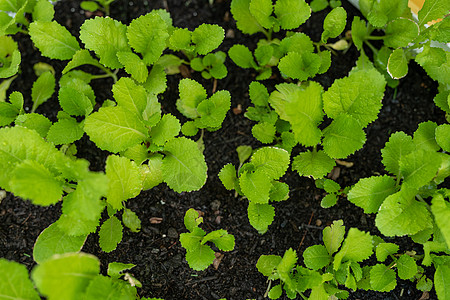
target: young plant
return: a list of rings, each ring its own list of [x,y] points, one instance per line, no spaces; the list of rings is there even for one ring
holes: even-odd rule
[[[360,51],[364,53],[363,44],[367,45],[372,50],[374,63],[385,75],[390,86],[395,87],[398,83],[397,79],[404,77],[408,71],[408,62],[413,59],[422,66],[429,76],[443,85],[449,83],[449,76],[441,70],[447,69],[450,63],[449,52],[439,47],[436,43],[450,43],[448,36],[444,33],[450,21],[446,0],[432,1],[427,0],[418,14],[418,19],[413,19],[407,0],[400,0],[390,1],[386,0],[378,1],[371,1],[365,0],[359,2],[361,11],[368,20],[368,24],[356,16],[352,22],[352,34],[353,42]],[[371,40],[382,40],[384,45],[381,49],[377,49],[371,44]],[[380,29],[384,30],[385,35],[372,35],[375,31]],[[440,18],[444,18],[443,22],[429,23]]]
[[[227,76],[227,70],[224,64],[226,54],[221,51],[210,53],[220,46],[224,38],[225,34],[224,30],[220,26],[213,24],[202,24],[193,31],[191,31],[185,28],[174,28],[169,40],[168,46],[172,50],[177,51],[181,51],[187,59],[188,63],[182,60],[178,63],[184,63],[191,66],[193,70],[201,72],[202,76],[206,79],[214,78],[219,80]],[[205,55],[202,57],[199,55]]]
[[[397,274],[400,279],[415,280],[420,279],[426,281],[423,268],[416,265],[417,258],[413,253],[397,254],[399,247],[391,243],[385,243],[381,238],[359,230],[355,228],[350,228],[344,240],[345,230],[342,220],[334,222],[323,230],[323,239],[324,245],[314,245],[307,248],[303,253],[303,260],[305,267],[297,265],[297,255],[295,250],[290,249],[286,251],[283,257],[275,255],[262,255],[259,259],[256,266],[261,273],[269,278],[269,284],[266,294],[271,299],[277,299],[282,296],[284,289],[289,299],[295,299],[299,294],[303,299],[307,299],[303,293],[310,289],[310,299],[326,299],[333,297],[340,299],[348,299],[349,291],[340,288],[344,287],[354,291],[358,289],[371,290],[382,292],[388,292],[395,288],[397,281]],[[380,263],[372,266],[360,266],[375,252],[377,259]],[[272,287],[271,283],[276,280],[280,280],[279,284]],[[391,261],[388,265],[383,264],[389,256]]]
[[[186,213],[184,219],[184,223],[189,232],[180,234],[180,240],[182,247],[186,249],[186,260],[191,268],[197,271],[205,270],[208,266],[212,264],[215,258],[215,251],[211,249],[211,247],[205,244],[208,242],[212,242],[220,251],[233,251],[235,244],[235,238],[225,230],[216,230],[206,234],[207,233],[198,226],[203,222],[203,220],[198,211],[191,208]]]
[[[183,135],[192,136],[198,133],[198,129],[206,129],[209,131],[214,131],[220,128],[231,105],[231,97],[229,92],[225,90],[215,92],[211,97],[207,98],[207,94],[202,85],[191,79],[181,79],[179,86],[179,98],[176,103],[177,108],[183,115],[193,120],[185,123],[181,128]]]
[[[105,299],[109,298],[114,299],[139,300],[159,300],[155,298],[140,298],[137,293],[136,287],[142,287],[141,283],[128,272],[122,273],[134,267],[134,264],[127,264],[115,262],[109,263],[106,276],[100,274],[100,260],[96,257],[92,255],[84,253],[68,253],[63,255],[56,255],[49,258],[33,268],[30,279],[26,267],[16,262],[0,259],[0,267],[3,271],[0,275],[0,294],[7,299],[27,299],[34,300],[41,299],[40,295],[47,297],[46,299],[52,300],[61,299],[73,300],[78,299]]]
[[[315,182],[317,188],[319,188],[324,189],[327,194],[324,197],[321,201],[321,207],[324,208],[328,208],[333,206],[336,205],[337,201],[340,196],[344,196],[348,193],[349,187],[342,189],[340,185],[334,181],[330,179],[324,178],[320,178],[322,179],[317,179]]]
[[[9,36],[0,36],[0,78],[8,78],[14,75],[18,72],[21,61],[21,56],[18,47],[17,43]]]
[[[238,170],[231,164],[224,165],[218,176],[227,190],[235,190],[239,195],[244,196],[249,200],[248,213],[249,222],[260,234],[264,234],[268,230],[268,226],[272,223],[275,215],[275,209],[269,203],[269,201],[282,201],[288,199],[289,195],[289,188],[287,184],[279,181],[286,171],[289,165],[289,154],[286,150],[274,147],[264,147],[255,151],[251,157],[251,161],[242,165]]]
[[[331,51],[321,51],[322,46],[328,49],[334,48],[339,49],[339,47],[327,45],[328,39],[338,37],[344,29],[346,24],[346,13],[343,8],[339,7],[332,10],[327,16],[324,21],[324,29],[320,42],[313,43],[307,35],[297,32],[288,32],[286,37],[280,41],[277,39],[272,40],[270,34],[266,34],[267,40],[260,40],[253,54],[246,46],[237,44],[232,46],[229,51],[230,58],[239,66],[243,68],[252,68],[260,72],[255,80],[261,80],[268,79],[272,74],[272,67],[277,66],[283,78],[290,78],[304,81],[315,76],[315,75],[325,73],[331,65]],[[250,5],[258,3],[258,5],[272,5],[270,1],[251,0]],[[280,5],[294,5],[295,2],[278,1],[275,7],[280,3]],[[309,18],[310,12],[309,6],[305,3],[306,6],[302,8],[308,11],[305,20]],[[253,13],[257,15],[262,12],[256,9]],[[240,28],[244,33],[251,33],[254,31],[245,31]],[[272,12],[272,7],[265,12]],[[248,21],[242,24],[249,25]],[[297,25],[298,28],[304,21]],[[247,14],[251,14],[251,9]],[[283,16],[288,15],[283,12]],[[317,53],[313,52],[316,48]],[[238,2],[246,2],[244,1],[235,1]],[[300,0],[299,5],[302,5]]]

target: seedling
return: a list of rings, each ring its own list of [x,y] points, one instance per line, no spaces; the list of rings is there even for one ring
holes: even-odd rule
[[[235,190],[238,194],[246,197],[249,201],[248,212],[248,216],[250,223],[260,234],[264,234],[268,230],[268,226],[272,223],[275,215],[275,210],[269,203],[269,201],[282,201],[288,199],[289,195],[289,189],[288,184],[278,181],[285,173],[289,164],[289,153],[282,149],[274,147],[263,147],[254,152],[250,162],[243,164],[241,168],[237,171],[235,167],[231,164],[224,165],[218,176],[227,190]]]
[[[385,243],[381,238],[359,230],[355,228],[350,228],[345,239],[345,228],[341,219],[335,222],[323,230],[323,237],[324,245],[316,245],[308,247],[303,253],[303,259],[305,267],[297,265],[297,255],[295,250],[291,249],[287,250],[283,257],[275,255],[262,255],[259,259],[256,266],[261,273],[269,278],[269,284],[266,294],[270,299],[277,299],[281,297],[284,289],[289,299],[295,299],[298,294],[304,299],[308,299],[303,293],[309,289],[311,298],[326,299],[333,296],[339,299],[345,299],[349,297],[349,292],[340,288],[342,286],[354,291],[358,289],[371,290],[382,292],[392,291],[397,285],[397,275],[401,279],[429,281],[424,274],[424,270],[416,264],[417,257],[413,253],[397,254],[399,247],[392,243]],[[371,256],[375,250],[377,259],[381,263],[371,266],[360,266]],[[387,265],[383,264],[389,256],[392,261]],[[272,287],[271,283],[276,280],[280,280],[280,283]],[[423,286],[423,290],[429,291],[432,287]]]
[[[208,242],[212,242],[220,251],[233,251],[235,244],[235,238],[225,230],[216,230],[206,234],[207,233],[198,226],[203,222],[203,220],[198,211],[191,208],[186,213],[184,219],[184,223],[189,232],[180,234],[180,240],[182,247],[186,249],[186,260],[191,268],[197,271],[205,270],[208,266],[212,264],[215,258],[215,251],[211,249],[211,247],[205,244]]]

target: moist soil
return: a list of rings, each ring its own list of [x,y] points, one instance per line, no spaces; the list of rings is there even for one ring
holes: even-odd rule
[[[137,234],[125,229],[123,239],[114,252],[106,253],[99,248],[97,235],[90,235],[82,251],[98,256],[105,274],[108,262],[132,263],[137,266],[130,271],[144,286],[138,290],[140,296],[170,299],[262,299],[267,287],[266,278],[256,270],[255,265],[260,255],[274,254],[281,255],[289,248],[297,250],[299,258],[307,247],[322,243],[322,228],[341,218],[347,228],[353,227],[379,235],[374,223],[375,214],[368,215],[342,197],[333,208],[324,209],[319,205],[324,191],[316,188],[313,179],[301,177],[290,169],[282,179],[291,187],[289,200],[275,204],[276,216],[267,233],[261,235],[248,223],[247,212],[248,201],[225,189],[216,175],[226,163],[239,164],[236,147],[247,144],[255,148],[263,146],[252,137],[251,130],[253,123],[243,116],[249,104],[248,87],[256,75],[254,71],[240,69],[227,59],[228,77],[217,82],[217,90],[226,89],[232,94],[232,107],[219,131],[204,133],[205,154],[208,167],[208,180],[200,192],[177,193],[162,184],[127,201],[126,206],[136,212],[142,222],[142,230]],[[442,124],[445,116],[432,102],[438,86],[412,61],[409,72],[396,89],[387,88],[379,118],[366,128],[367,140],[365,147],[345,160],[354,164],[350,167],[338,165],[333,172],[335,180],[342,186],[353,185],[361,178],[384,173],[380,152],[392,132],[403,131],[412,135],[419,123],[429,120]],[[189,0],[125,1],[119,0],[111,4],[111,17],[128,25],[133,19],[154,9],[165,9],[170,12],[175,26],[193,29],[203,23],[218,24],[226,30],[226,37],[219,50],[226,51],[235,43],[245,44],[253,49],[261,35],[246,36],[238,31],[231,17],[229,0],[215,0],[211,6],[207,0]],[[32,258],[33,245],[40,232],[57,220],[61,213],[61,206],[37,207],[8,193],[0,204],[0,257],[23,263],[31,270],[35,264]],[[235,250],[224,254],[217,268],[211,266],[205,271],[197,272],[190,269],[184,257],[185,253],[179,242],[179,234],[186,231],[183,222],[184,213],[191,207],[204,213],[203,227],[206,231],[225,229],[236,237]],[[38,62],[50,63],[59,75],[66,62],[51,60],[41,56],[26,35],[19,34],[14,37],[18,41],[22,57],[21,74],[13,83],[9,91],[19,90],[24,94],[26,106],[31,107],[30,90],[35,77],[32,65]],[[399,280],[396,288],[387,294],[361,291],[351,293],[349,299],[437,299],[433,291],[428,295],[417,290],[413,282]],[[55,19],[78,37],[80,25],[94,14],[80,10],[79,1],[64,0],[56,3]],[[313,78],[327,89],[335,79],[345,77],[355,64],[359,54],[353,45],[345,54],[333,55],[330,72]],[[79,157],[90,161],[92,170],[103,171],[108,152],[99,150],[86,136],[76,143]],[[186,119],[176,110],[175,103],[178,97],[178,85],[181,75],[168,76],[168,88],[160,98],[164,112],[177,116],[183,123]],[[306,33],[315,41],[319,41],[327,9],[312,16],[299,30]],[[105,79],[92,82],[99,103],[112,98],[111,90],[112,80]],[[52,99],[39,107],[38,112],[55,121],[57,112],[60,108],[55,94]],[[423,249],[408,238],[384,238],[400,245],[400,251],[414,250],[423,254]],[[213,82],[202,78],[196,73],[189,74],[212,93]],[[348,16],[348,25],[360,12],[343,0]],[[271,92],[282,79],[277,73],[264,83]],[[294,154],[303,149],[294,148]],[[432,277],[431,269],[427,274]]]

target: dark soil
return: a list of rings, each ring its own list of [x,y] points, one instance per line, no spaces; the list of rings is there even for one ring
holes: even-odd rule
[[[308,246],[322,243],[321,230],[335,220],[342,219],[347,228],[354,227],[379,235],[374,224],[374,215],[368,215],[345,199],[340,199],[335,207],[324,210],[319,205],[324,192],[316,188],[313,179],[299,177],[297,173],[289,170],[282,180],[290,185],[290,198],[286,201],[275,204],[276,212],[275,220],[266,234],[260,235],[250,225],[247,218],[247,200],[234,197],[234,192],[226,191],[216,175],[226,163],[239,164],[235,147],[242,145],[261,146],[251,135],[252,123],[241,114],[229,112],[221,130],[204,135],[206,161],[208,165],[208,179],[205,186],[198,192],[177,194],[163,184],[127,201],[127,207],[136,212],[142,222],[142,232],[135,233],[125,230],[123,240],[114,252],[104,253],[99,249],[97,235],[91,235],[82,250],[100,257],[103,272],[108,263],[114,261],[137,264],[130,272],[143,283],[143,288],[138,290],[141,296],[169,299],[262,299],[267,287],[266,279],[257,271],[255,265],[261,254],[281,254],[289,248],[297,249],[299,257]],[[383,172],[380,152],[391,133],[402,130],[411,135],[420,122],[431,120],[441,124],[444,120],[444,114],[432,104],[437,85],[413,62],[407,77],[402,80],[396,91],[387,87],[379,119],[367,127],[367,141],[363,149],[346,160],[355,163],[349,168],[340,166],[337,181],[342,186],[352,185],[362,178]],[[245,36],[237,30],[229,12],[229,1],[217,0],[210,7],[207,0],[128,1],[118,0],[111,5],[111,16],[127,24],[133,19],[156,8],[164,8],[170,12],[176,26],[192,29],[203,23],[218,23],[228,34],[220,49],[226,52],[233,43],[242,43],[254,47],[259,36]],[[57,219],[61,213],[59,205],[44,208],[35,206],[8,193],[0,205],[0,257],[24,263],[30,270],[34,265],[32,248],[39,233]],[[186,231],[183,222],[183,216],[190,207],[204,212],[204,230],[225,229],[236,237],[236,249],[225,254],[217,270],[211,267],[202,272],[192,272],[184,258],[185,252],[178,240],[179,234]],[[39,61],[49,62],[59,74],[65,63],[44,58],[33,50],[31,41],[25,35],[16,35],[22,54],[22,73],[10,89],[22,91],[30,108],[30,89],[35,76],[30,66]],[[218,89],[228,89],[232,95],[232,109],[241,106],[244,112],[249,105],[248,86],[255,76],[254,72],[237,68],[231,61],[227,61],[229,76],[218,82]],[[79,28],[88,15],[79,8],[79,1],[64,0],[56,4],[56,19],[78,37]],[[345,76],[355,64],[358,54],[354,46],[344,55],[334,56],[330,72],[315,78],[327,89],[335,79]],[[359,291],[351,294],[350,299],[419,299],[422,295],[410,281],[401,281],[391,293],[378,293]],[[78,155],[91,161],[91,170],[103,170],[107,153],[99,149],[85,137],[77,143]],[[181,76],[171,76],[168,81],[168,88],[161,98],[163,109],[185,120],[177,111],[174,104],[178,95],[177,85]],[[316,14],[300,28],[316,41],[320,39],[323,19],[328,11]],[[97,80],[93,85],[99,102],[111,97],[111,80]],[[55,97],[39,108],[38,112],[54,120],[60,105]],[[400,245],[401,251],[415,250],[421,253],[422,249],[406,238],[390,239]],[[353,17],[360,13],[344,1],[350,25]],[[212,81],[205,81],[196,74],[192,74],[211,93]],[[265,82],[271,92],[280,80],[279,76]],[[156,225],[150,221],[155,217],[162,218],[162,222]],[[436,298],[432,293],[430,299]]]

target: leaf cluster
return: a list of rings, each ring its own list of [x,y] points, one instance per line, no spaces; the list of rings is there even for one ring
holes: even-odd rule
[[[212,242],[220,251],[233,251],[235,244],[235,238],[225,230],[222,229],[213,231],[207,234],[204,230],[199,227],[203,220],[198,211],[191,208],[186,213],[184,219],[184,223],[189,232],[180,234],[180,240],[182,247],[186,249],[186,260],[191,268],[197,271],[205,270],[208,266],[212,264],[215,258],[215,251],[209,246],[205,244],[208,242]]]
[[[254,152],[250,161],[240,166],[238,170],[231,164],[224,165],[218,176],[227,190],[235,190],[238,194],[246,197],[249,201],[248,212],[248,216],[250,223],[259,233],[263,234],[268,230],[268,226],[272,223],[275,215],[275,210],[268,202],[287,200],[289,196],[289,188],[287,184],[278,180],[286,173],[289,163],[289,154],[286,150],[275,147],[262,147]]]
[[[33,300],[41,299],[40,294],[50,300],[63,299],[73,300],[80,299],[92,300],[96,299],[153,300],[162,300],[154,298],[140,298],[137,293],[136,287],[142,287],[141,283],[129,273],[123,271],[129,270],[136,265],[113,262],[109,263],[106,276],[100,274],[100,262],[98,258],[92,255],[84,253],[67,253],[63,255],[55,255],[43,262],[33,268],[30,279],[26,267],[16,262],[0,259],[0,266],[2,270],[0,288],[1,295],[9,299],[29,299]]]
[[[401,279],[429,281],[423,274],[424,270],[416,264],[415,256],[411,253],[397,254],[399,248],[396,244],[384,242],[381,238],[359,230],[355,228],[350,228],[345,238],[345,227],[342,220],[334,222],[323,230],[323,245],[316,245],[308,247],[303,253],[303,260],[305,267],[297,264],[297,255],[295,250],[290,249],[286,251],[283,257],[275,255],[262,255],[257,262],[257,268],[271,282],[280,279],[280,283],[274,286],[269,285],[267,296],[271,299],[281,298],[284,290],[289,299],[295,299],[298,294],[305,298],[303,293],[310,290],[310,299],[325,299],[332,297],[339,299],[346,299],[350,295],[347,289],[354,290],[360,289],[387,292],[395,288],[397,281],[397,276]],[[364,263],[375,252],[378,263],[371,266]],[[392,262],[386,265],[388,256]]]

